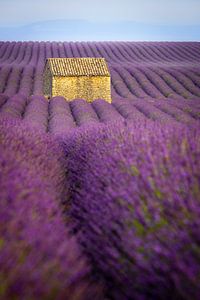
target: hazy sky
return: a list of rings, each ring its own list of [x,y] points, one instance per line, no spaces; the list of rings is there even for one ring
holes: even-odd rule
[[[195,30],[199,31],[200,21],[200,0],[0,0],[0,27],[7,27],[26,26],[32,23],[38,23],[38,30],[39,31],[41,27],[41,23],[45,21],[62,20],[82,20],[95,23],[104,22],[114,23],[115,22],[124,23],[129,21],[133,23],[136,22],[139,24],[156,26],[160,30],[165,27],[173,29],[173,26],[178,27],[180,31],[182,26],[184,30],[187,26],[192,28],[188,33],[189,34]],[[37,27],[34,27],[35,32]],[[56,31],[56,26],[53,30]],[[14,33],[14,28],[12,32]]]

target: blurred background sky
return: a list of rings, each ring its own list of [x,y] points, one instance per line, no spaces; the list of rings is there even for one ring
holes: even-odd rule
[[[133,41],[200,41],[200,0],[0,0],[0,40],[8,41],[9,40],[23,40],[76,41],[110,41],[114,40]]]

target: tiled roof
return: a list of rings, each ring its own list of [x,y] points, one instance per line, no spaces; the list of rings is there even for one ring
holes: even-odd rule
[[[54,76],[110,76],[108,68],[106,62],[104,58],[92,58],[88,57],[90,58],[48,58],[46,62],[46,67],[50,69],[51,74]]]

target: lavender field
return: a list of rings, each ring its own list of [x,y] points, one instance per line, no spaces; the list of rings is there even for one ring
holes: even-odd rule
[[[119,300],[155,300],[159,299],[194,300],[200,299],[200,103],[200,42],[0,42],[0,299],[20,299]],[[90,104],[83,99],[75,99],[69,103],[61,95],[47,100],[43,94],[43,72],[45,60],[50,57],[104,57],[107,61],[111,76],[112,104],[98,98]]]

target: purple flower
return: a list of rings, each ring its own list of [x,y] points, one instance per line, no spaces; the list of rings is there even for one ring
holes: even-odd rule
[[[200,266],[199,262],[200,237],[199,233],[200,195],[199,125],[197,123],[188,127],[180,123],[161,123],[139,120],[126,126],[117,124],[103,125],[77,131],[64,145],[71,196],[71,210],[67,214],[73,218],[74,230],[84,250],[92,260],[95,267],[107,286],[109,296],[114,299],[198,299],[200,294],[199,279]]]
[[[70,225],[66,226],[67,221],[62,214],[62,203],[65,199],[68,189],[65,180],[65,170],[63,166],[62,149],[54,139],[30,129],[13,119],[5,120],[1,122],[0,129],[1,142],[0,147],[0,199],[0,255],[1,283],[0,295],[1,299],[77,299],[102,299],[101,288],[91,280],[90,267],[80,250],[75,237],[70,235]]]

